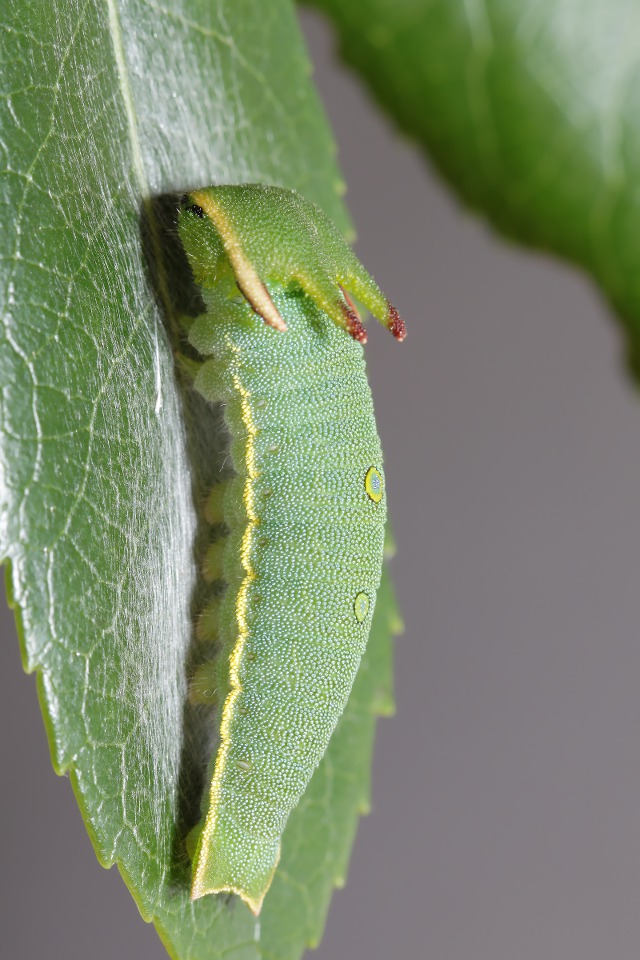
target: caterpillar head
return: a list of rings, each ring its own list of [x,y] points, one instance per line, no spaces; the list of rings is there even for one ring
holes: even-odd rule
[[[366,332],[353,298],[359,301],[401,341],[406,336],[406,328],[397,311],[384,296],[335,226],[320,209],[292,190],[257,184],[204,187],[184,195],[181,204],[179,231],[197,283],[209,288],[219,282],[226,265],[231,269],[238,287],[256,313],[268,324],[282,331],[286,331],[286,324],[272,301],[268,288],[270,281],[284,286],[297,284],[326,313],[360,343],[366,342]]]

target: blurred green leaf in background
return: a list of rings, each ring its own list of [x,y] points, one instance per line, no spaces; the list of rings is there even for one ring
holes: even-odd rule
[[[377,100],[398,126],[422,147],[461,198],[511,237],[567,258],[586,269],[601,286],[623,322],[631,364],[637,373],[640,367],[640,132],[637,118],[640,101],[640,6],[631,0],[424,0],[310,0],[310,4],[327,13],[338,31],[341,57],[359,72]]]

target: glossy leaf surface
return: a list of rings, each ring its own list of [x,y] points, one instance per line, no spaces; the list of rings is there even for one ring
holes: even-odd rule
[[[166,4],[136,0],[58,0],[49,4],[9,1],[0,12],[0,198],[3,228],[0,239],[2,431],[0,438],[0,549],[9,566],[10,591],[20,613],[24,664],[36,673],[56,770],[68,771],[102,863],[118,863],[146,919],[153,919],[173,956],[182,958],[300,956],[307,938],[318,939],[334,876],[343,876],[358,809],[366,792],[366,769],[356,780],[312,781],[323,800],[309,801],[291,828],[289,893],[284,875],[259,928],[243,905],[212,897],[194,906],[188,899],[189,864],[184,851],[184,821],[194,801],[191,766],[202,732],[186,723],[185,704],[195,573],[193,545],[196,528],[194,495],[201,466],[187,437],[187,417],[164,324],[172,321],[174,276],[162,255],[163,234],[156,214],[157,198],[203,184],[252,180],[294,187],[319,204],[346,231],[349,225],[338,199],[340,180],[333,158],[334,148],[309,77],[309,67],[292,11],[285,0],[264,5],[251,0],[174,0]],[[292,931],[291,915],[317,848],[316,808],[342,811],[325,863],[319,869],[312,915]],[[347,754],[371,743],[374,690],[368,692],[366,672],[330,761],[339,767]],[[191,423],[189,437],[206,426]]]

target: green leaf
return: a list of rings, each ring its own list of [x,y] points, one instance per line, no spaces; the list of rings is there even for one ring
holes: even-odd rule
[[[195,573],[195,492],[206,477],[206,462],[195,453],[197,434],[211,429],[211,417],[180,391],[165,325],[171,318],[178,267],[164,257],[166,194],[213,182],[263,181],[297,188],[348,231],[331,138],[309,78],[310,69],[288,1],[220,0],[54,0],[50,3],[8,1],[0,14],[0,201],[2,205],[0,268],[3,325],[0,346],[0,552],[10,564],[9,588],[17,608],[25,668],[35,670],[55,768],[69,773],[98,855],[104,865],[118,863],[145,918],[154,920],[171,954],[181,960],[219,957],[300,956],[307,939],[318,940],[333,880],[344,876],[357,810],[364,802],[374,710],[381,697],[366,670],[306,806],[296,813],[272,903],[265,907],[261,929],[244,905],[211,896],[194,905],[189,901],[184,833],[197,793],[202,731],[185,706]],[[317,811],[333,831],[325,861],[311,879],[306,874],[318,851]],[[389,631],[385,628],[376,654],[388,658]],[[352,782],[339,771],[359,769]]]
[[[313,5],[329,13],[338,29],[342,56],[363,75],[376,97],[405,132],[419,141],[467,204],[486,214],[500,230],[523,242],[547,249],[580,264],[600,283],[624,323],[632,366],[640,373],[640,154],[640,6],[630,0],[536,0],[395,0],[312,0]]]

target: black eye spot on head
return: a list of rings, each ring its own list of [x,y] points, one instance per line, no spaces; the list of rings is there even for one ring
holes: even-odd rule
[[[205,219],[205,214],[201,207],[195,204],[190,203],[190,200],[188,194],[184,194],[181,198],[180,203],[185,209],[199,217],[201,219]]]

